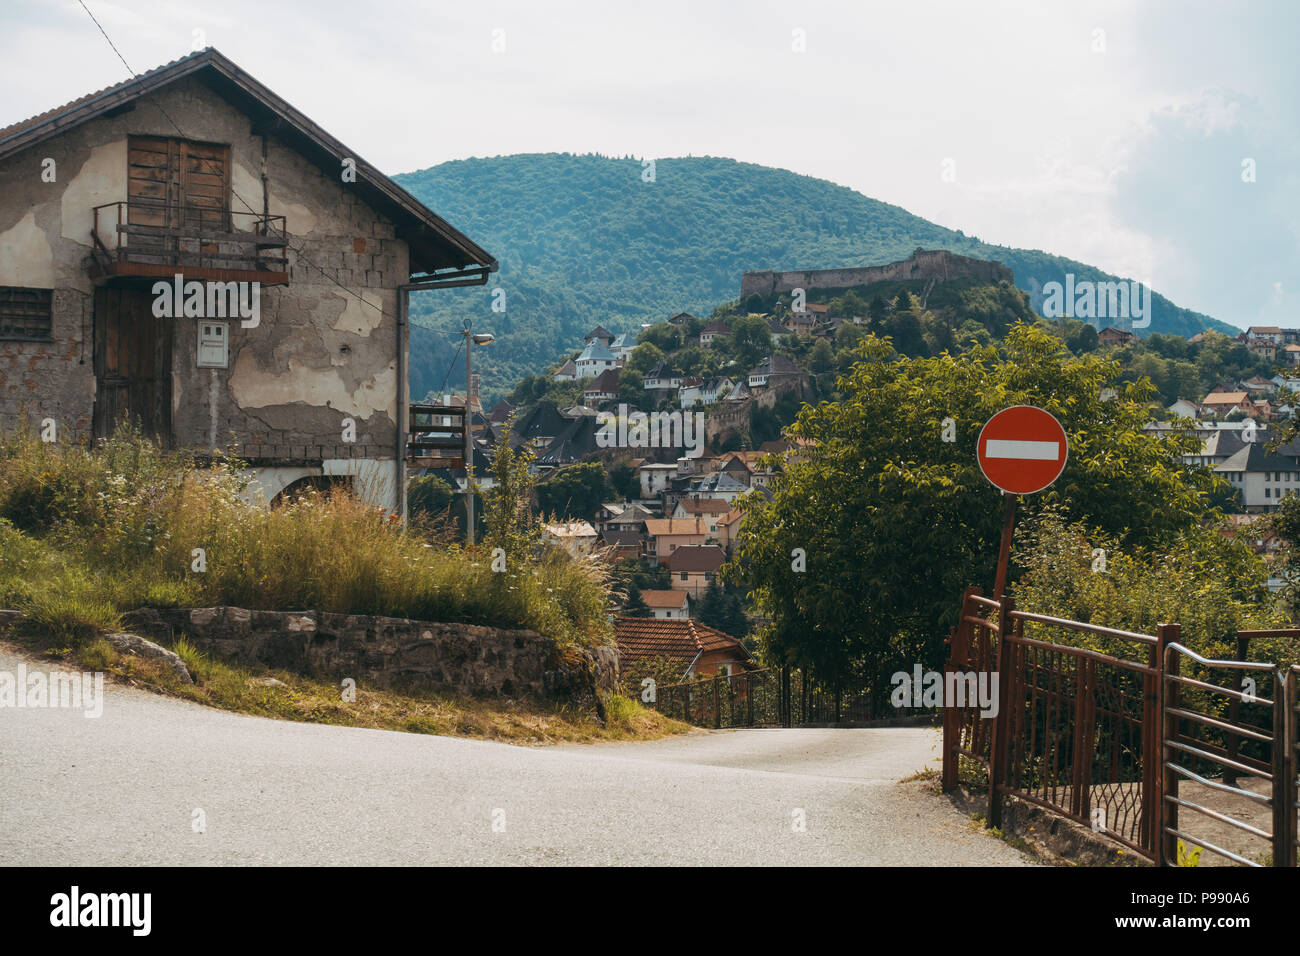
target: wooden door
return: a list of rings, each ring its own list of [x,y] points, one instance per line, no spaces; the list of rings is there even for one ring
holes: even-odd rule
[[[94,305],[95,342],[94,361],[97,388],[93,425],[95,438],[109,437],[121,421],[137,422],[144,434],[160,441],[164,447],[169,447],[171,438],[171,344],[175,319],[157,318],[152,314],[153,295],[145,289],[102,287],[96,290]]]

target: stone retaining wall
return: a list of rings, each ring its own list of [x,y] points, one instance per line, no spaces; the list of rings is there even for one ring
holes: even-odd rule
[[[618,656],[615,647],[564,651],[552,640],[529,630],[513,630],[459,623],[438,623],[379,616],[323,613],[263,611],[221,606],[208,608],[135,610],[124,618],[124,628],[168,644],[182,635],[204,652],[226,660],[264,665],[330,679],[353,678],[358,686],[430,691],[479,696],[561,698],[583,705],[599,705],[599,696],[617,688]]]

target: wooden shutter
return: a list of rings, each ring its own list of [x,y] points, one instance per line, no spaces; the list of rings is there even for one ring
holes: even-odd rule
[[[130,136],[128,146],[128,199],[130,203],[130,222],[134,225],[169,227],[205,227],[215,232],[229,231],[230,191],[229,146],[162,137]]]

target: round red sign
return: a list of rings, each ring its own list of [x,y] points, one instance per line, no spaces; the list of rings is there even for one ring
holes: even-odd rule
[[[1008,408],[994,415],[984,426],[977,441],[977,460],[984,475],[995,487],[1012,494],[1031,494],[1039,492],[1051,485],[1063,472],[1068,456],[1067,438],[1064,429],[1056,418],[1041,408],[1021,405]]]

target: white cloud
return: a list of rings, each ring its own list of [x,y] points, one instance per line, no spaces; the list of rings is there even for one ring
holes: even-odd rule
[[[1295,36],[1296,16],[1285,4],[1266,0],[1224,7],[1195,3],[1100,2],[1083,7],[1028,2],[864,4],[850,0],[775,0],[742,4],[689,0],[626,5],[589,0],[491,0],[463,6],[408,2],[365,4],[341,0],[288,4],[247,0],[159,5],[142,0],[86,1],[135,70],[148,69],[188,52],[193,30],[378,166],[394,173],[470,156],[559,151],[664,157],[690,154],[727,156],[825,178],[991,242],[1048,249],[1126,275],[1149,274],[1175,302],[1232,320],[1253,294],[1253,278],[1207,280],[1218,222],[1192,220],[1175,229],[1134,208],[1126,187],[1172,121],[1188,133],[1178,148],[1191,151],[1247,131],[1270,140],[1259,164],[1276,178],[1294,156],[1293,116],[1300,101],[1287,38]],[[0,10],[0,123],[25,117],[124,78],[121,64],[77,3],[18,0]],[[957,160],[957,183],[939,179],[944,157]],[[807,53],[791,52],[791,30],[806,30]],[[505,30],[506,52],[492,52],[493,29]],[[1294,260],[1274,261],[1273,272],[1291,279]],[[1190,178],[1213,174],[1204,162],[1189,162]],[[1095,52],[1095,30],[1104,30],[1105,51]],[[1295,232],[1300,212],[1280,212]],[[1176,161],[1164,171],[1175,180],[1182,174]],[[1267,246],[1256,254],[1267,265],[1273,251]],[[1155,188],[1153,202],[1175,203]]]

